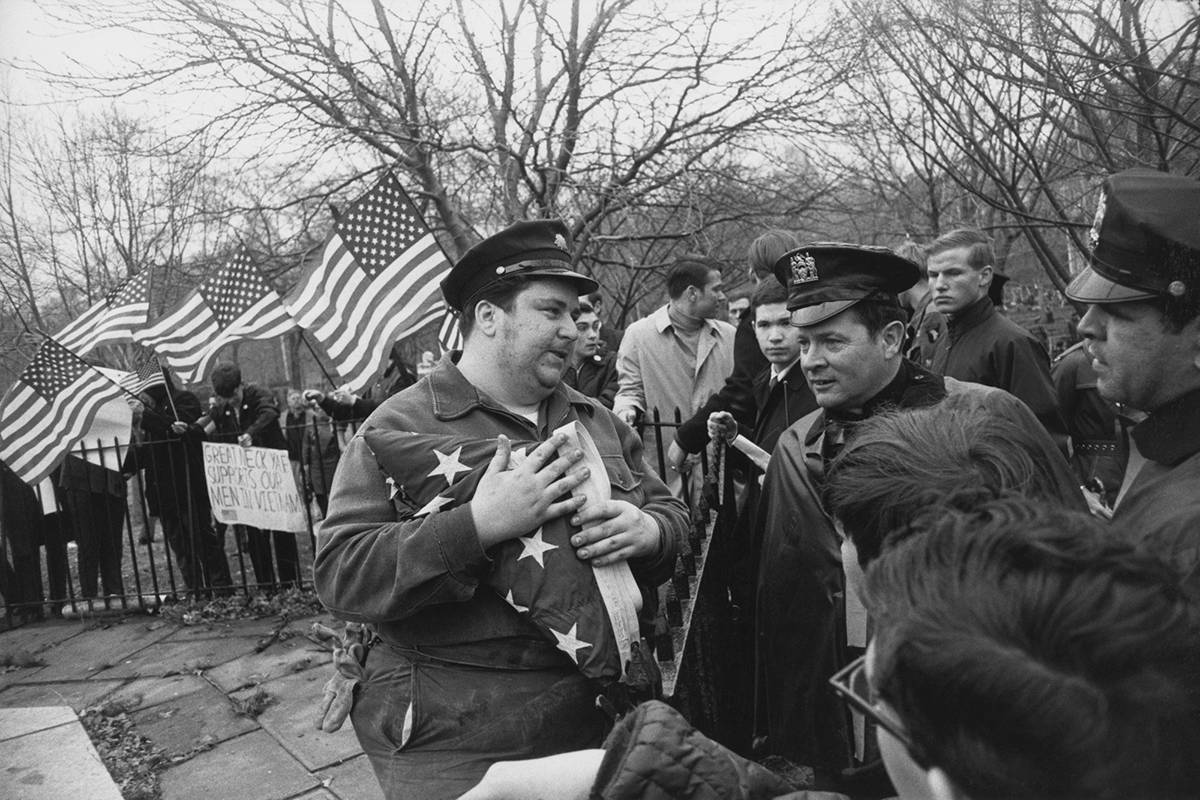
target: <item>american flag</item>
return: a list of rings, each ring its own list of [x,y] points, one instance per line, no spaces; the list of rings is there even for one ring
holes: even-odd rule
[[[619,679],[622,674],[621,656],[592,566],[576,557],[568,538],[579,529],[570,527],[565,516],[549,522],[537,530],[503,543],[489,552],[494,564],[489,577],[490,588],[539,629],[544,636],[572,659],[583,674],[593,678]],[[495,452],[498,440],[369,428],[363,435],[388,479],[401,519],[420,518],[469,501]],[[513,440],[511,466],[515,466],[539,442]]]
[[[447,258],[394,175],[388,172],[337,220],[320,262],[314,265],[289,294],[286,303],[299,324],[321,342],[350,392],[363,390],[383,364],[394,342],[445,315],[438,282],[450,268]]]
[[[119,384],[133,395],[138,395],[153,385],[165,384],[165,378],[157,357],[151,352],[144,355],[134,363],[132,370],[119,379]]]
[[[295,322],[288,314],[279,295],[252,264],[246,249],[240,248],[233,258],[188,295],[174,310],[134,335],[135,341],[152,348],[178,375],[183,382],[192,383],[201,380],[209,364],[223,346],[236,341],[273,338],[295,328]]]
[[[63,346],[82,356],[101,343],[131,340],[135,330],[144,326],[148,320],[149,306],[149,269],[144,269],[137,274],[129,277],[56,334],[53,338]]]
[[[121,398],[125,395],[118,385],[53,339],[48,338],[42,343],[30,364],[24,369],[0,403],[0,458],[26,483],[35,484],[47,476],[90,427],[100,407],[108,401]]]
[[[457,316],[447,307],[441,308],[442,320],[439,328],[438,339],[444,351],[461,350],[463,346],[463,340]]]

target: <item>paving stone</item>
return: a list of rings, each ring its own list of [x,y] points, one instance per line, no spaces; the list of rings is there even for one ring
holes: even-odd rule
[[[301,636],[297,636],[274,643],[260,653],[251,653],[208,670],[208,677],[228,692],[243,688],[331,662],[332,656],[330,649],[320,646]]]
[[[340,800],[335,795],[324,789],[318,789],[311,792],[308,792],[300,796],[297,800]]]
[[[259,728],[255,721],[235,713],[225,695],[209,685],[200,690],[160,704],[134,712],[130,717],[138,731],[173,756],[186,753],[201,745],[218,743]]]
[[[361,748],[348,720],[338,732],[328,733],[317,730],[314,722],[323,692],[323,687],[329,676],[328,670],[320,669],[297,673],[265,683],[261,686],[275,701],[258,715],[257,722],[302,763],[310,771],[343,761],[361,753]],[[255,688],[233,693],[233,697],[244,698],[253,693]]]
[[[130,711],[145,708],[192,693],[209,685],[204,679],[194,674],[188,673],[162,677],[152,677],[135,679],[117,687],[111,694],[103,698],[103,702],[107,703],[111,702],[120,704]]]
[[[81,678],[102,671],[131,657],[148,646],[168,636],[174,629],[157,621],[148,624],[143,617],[136,621],[127,621],[89,630],[84,635],[74,636],[40,653],[48,665],[35,675],[37,681],[53,681],[68,678]]]
[[[52,683],[34,683],[11,686],[0,692],[0,707],[69,706],[78,712],[97,704],[103,697],[116,689],[122,682],[117,680],[92,680],[68,681]]]
[[[282,800],[320,787],[319,780],[308,772],[267,733],[259,730],[222,743],[213,749],[166,770],[161,776],[162,800],[212,800],[216,798],[254,798],[258,800]]]
[[[0,797],[12,800],[62,800],[66,798],[79,798],[89,800],[121,800],[121,794],[81,725],[77,721],[0,742]]]
[[[53,706],[51,707],[34,707],[0,708],[0,740],[5,740],[64,724],[69,724],[77,721],[77,716],[71,708],[66,706]]]
[[[231,636],[246,637],[260,637],[268,635],[281,621],[277,618],[252,618],[226,621],[218,621],[194,625],[183,625],[173,632],[170,638],[177,641],[200,639],[222,638]]]
[[[0,673],[0,690],[13,685],[36,681],[35,676],[45,667],[39,666],[34,667],[16,668],[7,669]]]
[[[384,795],[368,759],[364,754],[342,764],[321,770],[321,775],[327,781],[326,786],[341,800],[384,800]]]
[[[253,651],[256,640],[248,637],[234,637],[185,641],[162,641],[131,656],[95,675],[99,678],[129,678],[153,676],[168,676],[173,674],[210,668],[227,662]]]
[[[10,654],[23,650],[36,653],[84,631],[84,627],[79,621],[49,620],[43,622],[33,623],[0,634],[0,654]]]

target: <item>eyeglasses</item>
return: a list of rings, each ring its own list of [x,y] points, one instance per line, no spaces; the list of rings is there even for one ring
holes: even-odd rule
[[[901,742],[915,762],[924,769],[929,765],[923,752],[899,723],[886,715],[873,695],[866,673],[866,656],[863,655],[851,662],[832,676],[829,681],[836,693],[840,696],[855,710],[862,714]]]

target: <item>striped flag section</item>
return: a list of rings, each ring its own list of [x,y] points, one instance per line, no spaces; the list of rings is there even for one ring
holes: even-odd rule
[[[279,295],[251,262],[245,248],[240,248],[233,258],[195,289],[173,310],[151,325],[135,333],[134,340],[153,349],[178,375],[186,384],[199,382],[221,347],[232,342],[273,338],[295,328],[295,322],[288,314]]]
[[[154,385],[165,384],[165,379],[159,361],[153,353],[147,353],[135,363],[132,370],[124,374],[118,381],[120,385],[133,395],[137,395]]]
[[[463,346],[463,339],[457,315],[443,305],[441,311],[442,319],[438,335],[438,340],[444,351],[461,350]]]
[[[362,391],[385,362],[393,343],[441,317],[445,310],[438,283],[450,268],[450,263],[394,175],[389,171],[337,220],[320,262],[309,269],[284,301],[299,324],[321,342],[349,391]]]
[[[47,476],[90,427],[99,409],[107,402],[125,396],[121,387],[53,339],[47,338],[0,403],[0,457],[25,483],[36,484]]]
[[[147,324],[149,311],[149,269],[144,269],[137,274],[129,277],[56,334],[53,338],[64,347],[80,355],[85,354],[100,344],[105,343],[131,340],[135,331]]]

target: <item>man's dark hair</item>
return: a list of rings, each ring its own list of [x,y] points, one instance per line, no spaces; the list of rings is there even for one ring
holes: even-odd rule
[[[1011,493],[1037,500],[1067,505],[1079,502],[1078,485],[1063,463],[1048,457],[1046,436],[1039,426],[1024,426],[975,394],[952,394],[933,406],[879,414],[859,424],[845,447],[829,467],[823,492],[825,508],[838,520],[858,551],[859,562],[864,568],[879,555],[884,539],[892,531],[907,527],[921,511],[949,497],[968,508],[981,501]]]
[[[759,306],[771,304],[786,303],[789,291],[775,280],[765,280],[760,282],[753,292],[751,299],[751,310],[757,309]]]
[[[760,280],[769,281],[773,277],[775,264],[783,254],[800,246],[800,242],[795,235],[787,231],[779,229],[773,229],[765,232],[756,238],[750,245],[747,252],[747,259],[750,269]]]
[[[517,275],[496,281],[486,287],[476,295],[468,299],[459,322],[464,341],[474,328],[476,307],[480,302],[487,301],[501,308],[507,313],[512,313],[517,295],[535,278],[528,276]]]
[[[603,301],[601,292],[598,290],[588,294],[586,297],[587,302],[591,304],[593,307],[601,305]]]
[[[988,266],[995,268],[995,258],[991,239],[983,232],[975,229],[959,228],[940,236],[926,247],[926,256],[931,257],[947,251],[963,248],[968,248],[966,262],[972,268],[978,270]]]
[[[224,398],[232,397],[242,382],[241,372],[237,364],[229,362],[221,362],[216,365],[211,374],[210,380],[214,393],[218,396]]]
[[[871,337],[878,337],[885,327],[892,322],[907,323],[908,315],[895,299],[885,300],[866,299],[856,303],[846,311],[856,316],[859,322],[865,326]]]
[[[591,303],[585,300],[581,300],[579,303],[579,307],[578,311],[580,315],[585,314],[590,314],[595,313],[595,309]]]
[[[714,271],[720,272],[723,268],[720,263],[712,259],[692,256],[683,258],[673,264],[668,273],[666,283],[669,297],[673,300],[681,297],[688,287],[693,286],[702,289],[708,281],[710,273]]]
[[[925,761],[944,770],[961,791],[974,800],[1012,798],[1102,800],[1194,797],[1200,782],[1199,644],[1196,603],[1184,593],[1177,573],[1082,512],[1069,512],[1044,503],[1010,499],[988,503],[971,512],[948,510],[930,514],[872,566],[866,577],[866,603],[876,623],[872,682],[879,697],[895,711]]]

